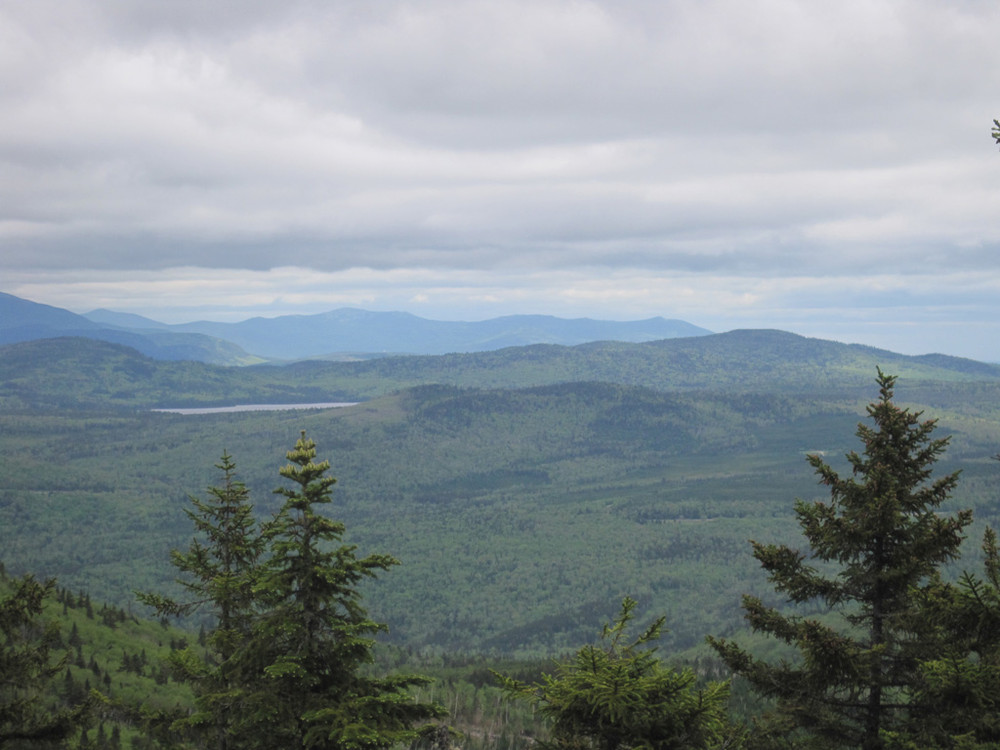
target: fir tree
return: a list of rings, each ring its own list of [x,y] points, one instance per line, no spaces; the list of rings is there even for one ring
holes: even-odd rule
[[[497,674],[506,696],[527,701],[551,726],[551,740],[537,743],[544,750],[627,750],[631,748],[647,748],[651,750],[694,750],[698,748],[720,748],[729,734],[724,708],[730,691],[728,683],[713,683],[699,689],[692,669],[676,670],[663,665],[649,645],[660,637],[665,619],[660,617],[631,643],[626,638],[627,628],[634,616],[635,600],[625,598],[619,617],[603,629],[600,644],[583,646],[572,660],[558,665],[555,675],[545,675],[540,683],[526,684]]]
[[[753,544],[754,553],[777,590],[795,604],[817,603],[829,608],[840,620],[786,614],[767,606],[758,597],[744,596],[745,617],[753,629],[795,646],[799,661],[774,664],[758,659],[732,642],[708,639],[732,670],[746,677],[757,691],[776,700],[776,714],[762,724],[761,735],[774,737],[779,747],[800,729],[812,747],[882,749],[911,731],[915,719],[932,707],[920,704],[920,663],[941,653],[940,631],[927,625],[921,603],[938,567],[956,557],[972,512],[942,515],[939,508],[957,483],[957,472],[932,481],[932,467],[949,441],[930,437],[936,424],[893,403],[894,377],[878,372],[880,398],[866,409],[874,425],[859,424],[857,434],[865,450],[846,455],[854,476],[843,478],[815,454],[808,459],[831,494],[829,503],[796,501],[795,510],[811,551],[811,558],[786,546]]]
[[[264,544],[254,517],[248,489],[235,476],[235,463],[225,451],[217,467],[223,474],[223,485],[209,488],[207,500],[190,497],[194,508],[185,511],[199,533],[186,552],[172,551],[171,562],[182,575],[178,580],[191,596],[187,601],[181,601],[155,594],[139,593],[139,600],[156,608],[159,615],[185,616],[199,609],[209,610],[215,619],[215,625],[205,638],[210,655],[208,662],[183,644],[176,650],[172,640],[170,662],[178,679],[192,683],[195,690],[198,710],[178,724],[202,729],[212,734],[213,747],[225,750],[231,739],[234,702],[239,700],[242,679],[235,665],[234,657],[249,635],[255,611],[254,587],[257,562]]]
[[[987,527],[982,545],[985,560],[983,577],[967,572],[963,573],[956,584],[939,581],[927,591],[925,606],[928,620],[939,629],[943,646],[939,652],[921,663],[921,681],[918,692],[921,702],[936,708],[921,715],[912,734],[914,742],[921,746],[952,747],[968,750],[1000,747],[1000,552],[995,531]]]
[[[71,627],[71,631],[68,640],[68,644],[74,648],[82,646],[82,640],[79,634],[78,626],[74,620]]]
[[[357,558],[354,546],[342,544],[345,526],[320,514],[321,507],[331,502],[331,489],[336,480],[326,475],[330,467],[328,461],[316,462],[316,445],[303,433],[279,473],[292,484],[275,491],[285,498],[283,507],[265,532],[269,554],[256,592],[267,610],[256,625],[245,657],[260,678],[245,697],[248,736],[254,736],[260,747],[297,747],[351,750],[384,748],[416,737],[415,723],[442,715],[438,706],[417,703],[407,694],[408,687],[426,683],[424,678],[409,676],[376,678],[365,668],[372,662],[373,636],[386,627],[369,619],[360,602],[358,583],[398,563],[387,554]]]

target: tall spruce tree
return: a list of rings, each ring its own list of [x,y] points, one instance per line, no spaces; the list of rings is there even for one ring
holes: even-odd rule
[[[857,434],[865,450],[846,455],[853,475],[844,479],[817,455],[807,458],[831,493],[830,502],[796,502],[795,511],[811,550],[810,555],[785,546],[752,542],[754,553],[777,590],[793,604],[821,604],[831,610],[820,618],[784,613],[749,595],[743,598],[744,615],[754,631],[765,633],[797,648],[800,657],[792,662],[769,663],[753,656],[735,643],[709,638],[711,644],[734,672],[745,677],[759,693],[776,699],[776,712],[760,725],[759,739],[771,738],[776,746],[786,746],[797,736],[806,747],[882,749],[909,735],[914,718],[933,707],[920,703],[920,664],[941,652],[940,630],[928,626],[922,610],[922,591],[933,584],[937,568],[958,555],[964,529],[971,521],[971,511],[944,516],[939,509],[957,483],[957,472],[932,481],[932,466],[947,446],[948,439],[931,439],[936,423],[893,403],[894,377],[878,371],[880,398],[867,407],[873,425],[859,424]]]
[[[199,533],[186,552],[173,550],[170,560],[180,574],[178,581],[190,596],[185,601],[150,593],[138,593],[139,600],[154,607],[159,615],[186,616],[197,610],[209,611],[215,622],[206,637],[208,660],[189,649],[171,651],[170,660],[175,676],[193,685],[198,710],[176,722],[178,728],[199,729],[209,746],[222,750],[242,744],[233,738],[235,708],[241,697],[245,678],[240,672],[236,656],[249,636],[256,609],[255,585],[258,560],[264,550],[264,541],[254,517],[248,489],[236,477],[234,460],[225,451],[216,467],[223,473],[222,485],[208,488],[208,499],[189,498],[195,508],[184,510]]]
[[[387,628],[367,617],[357,585],[398,563],[389,555],[356,556],[356,547],[341,543],[346,526],[319,513],[330,502],[335,479],[326,475],[331,465],[326,461],[316,462],[316,444],[303,433],[279,473],[292,484],[275,491],[286,499],[280,511],[265,533],[269,552],[255,593],[266,610],[255,626],[245,654],[248,667],[260,676],[244,697],[246,728],[260,747],[377,750],[417,737],[416,723],[444,715],[439,706],[414,702],[407,688],[428,682],[417,676],[373,677],[366,668],[373,660],[374,635]]]

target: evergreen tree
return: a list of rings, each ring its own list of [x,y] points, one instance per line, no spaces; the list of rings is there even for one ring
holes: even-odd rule
[[[440,707],[415,702],[407,692],[408,687],[427,683],[423,678],[407,676],[376,678],[365,667],[372,662],[373,636],[386,627],[369,619],[361,604],[357,584],[398,563],[388,555],[355,556],[355,547],[341,543],[345,526],[320,514],[321,506],[331,503],[331,489],[336,480],[326,475],[330,463],[316,461],[315,443],[302,434],[279,473],[292,484],[275,491],[286,499],[280,511],[265,533],[270,549],[256,593],[267,610],[256,624],[245,656],[260,678],[245,696],[247,735],[255,737],[259,747],[296,747],[347,750],[374,750],[412,739],[417,734],[413,724],[443,715]]]
[[[183,644],[180,650],[171,650],[170,663],[178,679],[192,683],[195,690],[198,710],[178,724],[201,728],[212,735],[212,746],[224,750],[230,741],[233,709],[242,685],[234,657],[249,635],[255,611],[254,585],[257,566],[264,544],[254,517],[248,489],[235,476],[235,463],[225,451],[216,467],[224,474],[222,486],[208,488],[208,499],[190,498],[194,508],[185,511],[199,533],[186,552],[172,551],[171,562],[182,575],[178,580],[192,597],[182,602],[156,594],[140,593],[138,599],[156,608],[159,615],[185,616],[199,609],[208,609],[215,618],[214,626],[204,639],[210,654],[208,662]]]
[[[82,642],[76,622],[72,623],[68,644],[76,649],[81,646]]]
[[[651,750],[682,750],[720,747],[727,735],[726,704],[729,692],[729,683],[712,683],[699,690],[693,670],[678,671],[663,665],[649,644],[660,637],[664,622],[662,616],[630,644],[626,639],[626,630],[634,615],[635,601],[626,597],[617,620],[603,628],[600,645],[588,645],[579,650],[571,661],[558,665],[555,675],[544,675],[541,682],[525,684],[501,675],[497,675],[507,696],[528,701],[551,725],[551,740],[537,743],[545,750],[628,750],[632,748],[647,748]]]
[[[921,604],[939,566],[957,556],[971,511],[945,516],[938,510],[957,482],[957,472],[932,481],[932,467],[949,440],[930,438],[936,424],[893,403],[894,377],[878,372],[880,398],[866,409],[874,425],[859,424],[857,432],[865,451],[846,455],[854,476],[843,478],[815,454],[808,459],[831,494],[830,503],[796,501],[795,510],[811,551],[811,558],[786,546],[753,544],[754,553],[777,590],[793,604],[818,603],[830,608],[830,616],[816,618],[783,613],[752,596],[744,596],[745,617],[753,629],[795,646],[799,661],[773,664],[756,658],[732,642],[708,639],[733,671],[746,677],[757,691],[776,700],[776,714],[762,724],[761,736],[773,736],[779,745],[797,734],[806,736],[809,747],[878,749],[890,746],[894,738],[905,738],[922,712],[933,708],[920,703],[920,663],[939,654],[942,646],[939,630],[927,626]]]
[[[995,531],[987,528],[982,545],[985,559],[983,578],[965,571],[955,585],[938,580],[927,593],[925,608],[929,621],[940,629],[942,645],[941,651],[921,664],[920,702],[936,708],[921,715],[913,733],[913,740],[918,746],[953,747],[968,750],[1000,747],[1000,552]]]
[[[42,623],[40,619],[44,602],[54,589],[54,581],[39,582],[30,575],[12,582],[12,590],[0,600],[0,747],[29,744],[53,743],[66,737],[83,722],[88,706],[84,704],[56,711],[50,710],[48,703],[50,697],[59,692],[53,680],[66,666],[66,659],[53,659],[52,648],[59,638],[59,623]]]

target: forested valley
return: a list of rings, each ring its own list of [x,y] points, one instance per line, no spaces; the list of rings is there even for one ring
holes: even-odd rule
[[[522,747],[543,739],[562,747],[994,747],[1000,650],[1000,564],[988,530],[999,521],[1000,367],[943,357],[913,358],[768,331],[649,343],[517,348],[481,354],[239,368],[150,360],[124,347],[79,339],[31,342],[0,348],[0,502],[6,655],[41,643],[45,664],[19,662],[30,676],[3,695],[34,700],[37,741],[11,731],[20,714],[0,706],[0,744],[5,746],[136,747]],[[196,521],[234,492],[252,507],[254,551],[225,587],[206,572],[216,540]],[[153,410],[186,405],[355,401],[337,409],[185,415]],[[311,616],[291,605],[314,578],[295,567],[307,558],[330,571]],[[298,639],[318,649],[292,658],[281,647],[296,617],[323,625]],[[894,551],[862,565],[870,539],[880,539]],[[937,723],[917,706],[953,706]]]

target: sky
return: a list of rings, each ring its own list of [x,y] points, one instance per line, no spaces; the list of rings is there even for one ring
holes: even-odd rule
[[[712,329],[771,328],[913,354],[938,352],[1000,362],[1000,154],[989,133],[1000,113],[1000,3],[972,1],[802,0],[281,0],[0,0],[0,291],[79,312],[105,307],[173,323],[321,312],[341,307],[404,311],[439,320],[477,320],[517,313],[628,320],[660,315]]]

